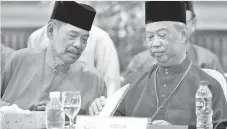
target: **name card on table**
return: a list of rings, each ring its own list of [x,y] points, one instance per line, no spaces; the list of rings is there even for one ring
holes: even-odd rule
[[[147,123],[148,119],[146,118],[142,118],[124,117],[109,117],[91,116],[77,116],[76,125],[76,129],[146,129],[147,127]]]
[[[188,126],[174,125],[148,125],[147,129],[188,129]]]

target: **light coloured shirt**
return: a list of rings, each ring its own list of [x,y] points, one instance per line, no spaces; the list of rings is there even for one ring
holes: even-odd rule
[[[80,60],[87,63],[88,64],[94,66],[99,71],[105,82],[106,83],[108,95],[110,95],[120,88],[120,76],[119,61],[117,52],[113,42],[107,33],[99,28],[93,25],[90,32],[90,36],[89,36],[87,45],[84,51],[79,59]],[[48,38],[47,37],[46,31],[47,26],[45,26],[41,28],[32,33],[28,41],[28,47],[31,48],[41,49],[47,46],[49,42]]]
[[[11,104],[15,104],[24,109],[28,109],[31,105],[35,104],[39,101],[49,100],[49,93],[52,91],[61,91],[59,92],[68,91],[80,91],[82,100],[80,114],[88,114],[88,109],[91,103],[98,97],[102,96],[106,96],[106,89],[104,81],[95,68],[91,67],[80,61],[76,61],[75,63],[70,66],[67,72],[56,72],[45,60],[45,52],[42,50],[33,49],[29,48],[25,48],[17,51],[13,53],[3,71],[1,77],[2,81],[0,89],[1,97],[2,100]]]

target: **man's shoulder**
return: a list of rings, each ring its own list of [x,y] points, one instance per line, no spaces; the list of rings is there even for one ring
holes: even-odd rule
[[[46,33],[47,26],[48,25],[44,26],[34,31],[31,35],[31,37],[36,37],[42,35],[44,34],[42,33]]]
[[[15,51],[15,50],[7,46],[2,43],[0,44],[1,50],[1,52],[4,53],[11,53]]]
[[[205,72],[207,71],[202,70],[202,69],[195,65],[193,65],[192,70],[193,76],[197,76],[198,81],[205,81],[209,82],[210,85],[212,89],[217,89],[215,90],[219,89],[222,89],[221,84],[214,78],[207,73]]]
[[[156,69],[158,65],[156,64],[152,66],[152,67],[137,71],[132,73],[127,76],[123,84],[121,85],[123,86],[127,84],[130,84],[131,85],[128,92],[132,92],[130,93],[133,94],[138,91],[139,92],[141,92],[141,89],[144,89],[144,87],[148,86],[146,85],[148,77],[154,72],[155,72]]]
[[[149,66],[150,64],[150,66],[156,63],[156,61],[150,54],[148,50],[146,50],[138,54],[133,58],[134,62],[140,65],[141,65],[145,68]],[[143,66],[144,64],[146,66]]]
[[[48,44],[45,42],[48,42],[48,39],[46,33],[47,26],[48,25],[44,26],[41,28],[40,28],[32,33],[29,37],[28,42],[28,46],[32,47],[33,48],[40,48],[44,44]]]
[[[94,25],[92,25],[91,31],[92,35],[97,36],[95,37],[109,36],[109,34],[100,28]]]
[[[15,50],[13,50],[13,49],[9,47],[4,45],[4,44],[1,43],[1,56],[2,60],[3,60],[12,54]]]
[[[150,67],[147,67],[143,69],[141,69],[137,71],[133,72],[126,77],[126,80],[130,82],[135,81],[136,78],[137,80],[140,79],[145,79],[143,78],[149,75],[149,73],[153,73],[157,67],[159,65],[155,64]]]
[[[142,59],[143,60],[149,58],[151,56],[148,50],[145,50],[137,54],[132,58],[136,60],[141,60]]]
[[[25,60],[32,59],[33,60],[38,59],[38,58],[41,54],[42,56],[43,50],[30,48],[26,48],[18,50],[13,53],[12,58],[16,58],[21,60],[21,59]]]
[[[81,70],[82,73],[88,75],[89,76],[93,76],[98,78],[102,77],[101,76],[98,71],[95,67],[83,61],[79,60],[77,60],[73,65],[73,66],[79,68],[77,69]]]
[[[214,53],[208,49],[197,45],[196,44],[192,44],[192,46],[196,51],[198,54],[198,55],[202,55],[210,57],[216,57],[215,53]]]
[[[130,60],[129,67],[135,71],[136,71],[148,68],[152,66],[156,63],[156,61],[150,54],[148,50],[146,50],[142,52],[137,54],[138,55],[135,55],[131,61]]]

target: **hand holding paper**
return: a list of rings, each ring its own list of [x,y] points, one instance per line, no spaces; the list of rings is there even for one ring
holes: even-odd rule
[[[130,84],[128,84],[124,86],[119,89],[111,96],[106,99],[106,101],[105,105],[102,110],[99,114],[99,116],[113,116],[113,115],[117,109],[121,102],[124,98],[130,86]]]
[[[105,105],[106,98],[103,96],[99,97],[101,98],[97,98],[94,100],[89,108],[89,115],[93,115],[91,116],[95,115],[99,115],[99,111],[100,113]]]
[[[124,98],[130,86],[130,84],[128,84],[124,86],[118,90],[111,96],[106,99],[103,95],[102,97],[96,99],[96,100],[92,102],[91,106],[89,108],[89,114],[91,115],[108,116],[112,116],[114,112],[115,112],[123,98]]]

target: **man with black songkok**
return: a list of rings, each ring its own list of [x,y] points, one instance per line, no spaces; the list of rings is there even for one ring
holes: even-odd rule
[[[187,8],[186,15],[188,31],[188,36],[189,34],[188,41],[188,47],[187,54],[189,59],[196,65],[202,68],[206,68],[216,70],[222,74],[224,75],[224,71],[216,55],[211,51],[207,49],[202,47],[195,44],[192,39],[195,33],[196,23],[196,17],[193,6],[193,2],[191,1],[184,1],[184,2],[186,5],[186,10]],[[126,71],[125,70],[124,76],[126,76],[133,72],[144,69],[144,68],[151,67],[157,62],[150,54],[148,50],[144,50],[146,51],[143,51],[134,56],[130,62]]]
[[[105,83],[94,67],[87,66],[87,65],[77,60],[80,56],[86,46],[92,24],[96,14],[96,11],[92,7],[85,4],[79,4],[75,2],[67,1],[56,1],[50,20],[47,27],[47,36],[50,42],[45,50],[40,50],[28,48],[23,49],[16,52],[12,55],[2,74],[2,82],[0,90],[1,96],[1,101],[3,101],[12,104],[17,104],[21,109],[39,110],[43,110],[49,98],[49,92],[54,91],[80,91],[82,102],[79,114],[86,114],[89,106],[95,98],[106,95]],[[71,69],[73,65],[75,68]]]
[[[105,82],[107,90],[107,96],[109,96],[113,94],[116,90],[120,88],[120,76],[119,78],[120,73],[119,64],[119,60],[116,48],[113,41],[108,33],[97,26],[93,24],[90,31],[89,32],[89,36],[86,47],[85,48],[82,54],[78,60],[86,63],[95,67],[103,78]],[[46,33],[47,33],[47,25],[46,25],[32,33],[29,37],[27,47],[32,48],[38,49],[42,49],[46,47],[49,43],[49,40]]]
[[[214,122],[227,118],[227,106],[225,96],[219,83],[207,74],[200,68],[193,64],[188,58],[186,53],[187,47],[187,41],[186,14],[186,8],[184,3],[180,1],[151,1],[145,2],[146,30],[146,42],[150,55],[154,57],[157,61],[157,64],[150,68],[146,69],[130,74],[125,80],[124,84],[131,84],[131,86],[123,100],[121,102],[115,114],[121,116],[148,117],[153,124],[166,125],[170,124],[177,125],[186,125],[195,124],[196,120],[195,107],[195,94],[199,87],[200,81],[208,81],[211,85],[209,86],[213,96],[212,100],[213,118]],[[93,108],[94,104],[89,109],[89,113]]]

